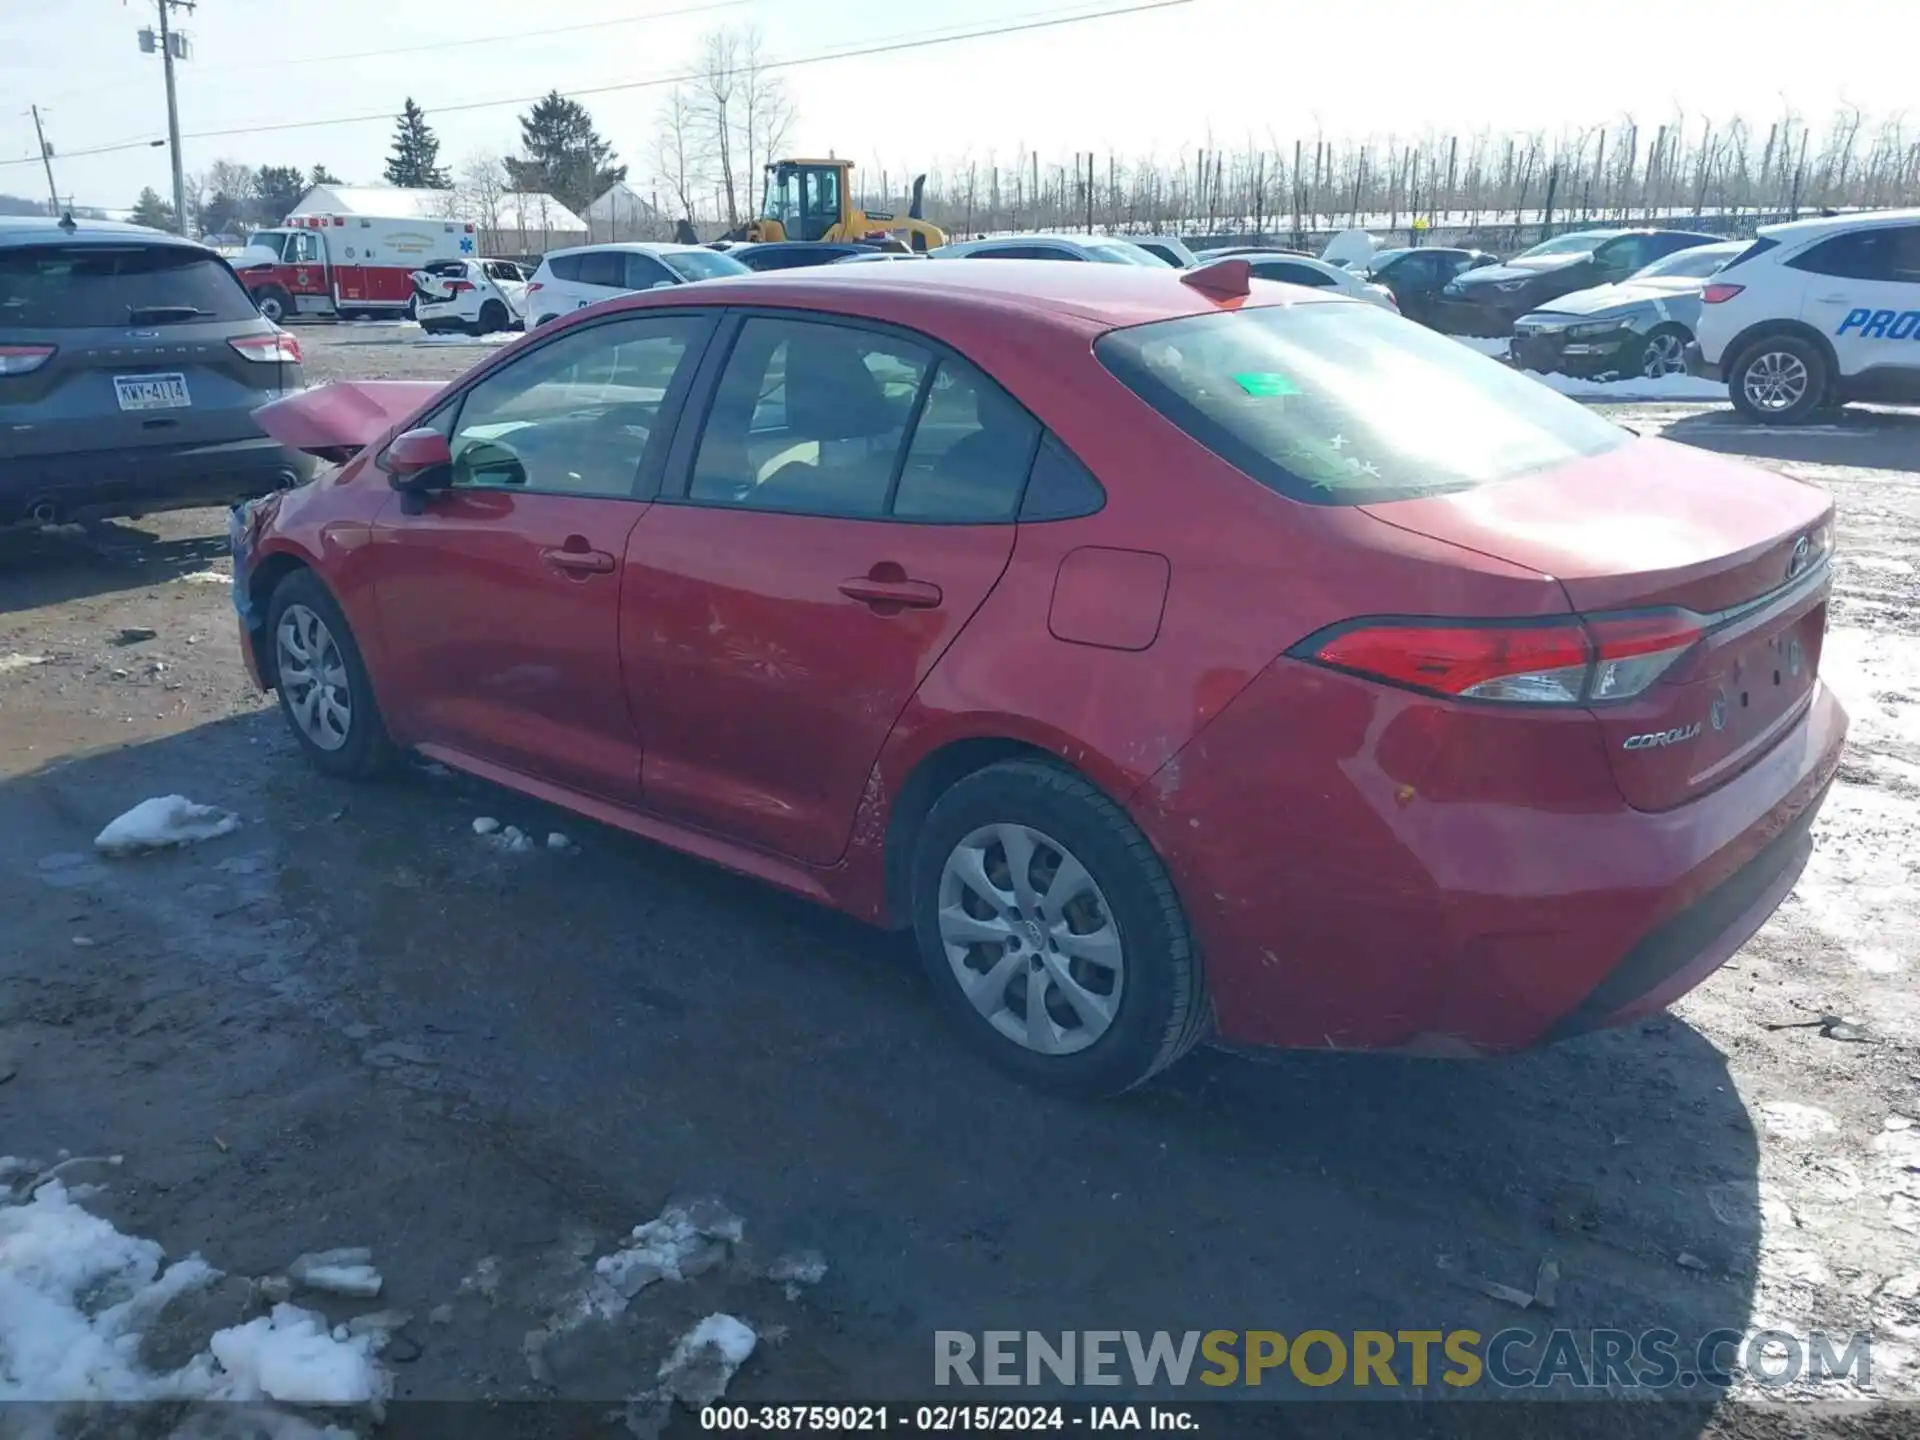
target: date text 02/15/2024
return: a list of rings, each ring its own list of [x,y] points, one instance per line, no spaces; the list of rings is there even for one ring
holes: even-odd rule
[[[929,1405],[823,1404],[819,1405],[716,1405],[703,1407],[698,1414],[702,1430],[713,1432],[758,1433],[788,1432],[807,1433],[903,1432],[941,1435],[1020,1432],[1117,1431],[1193,1433],[1201,1429],[1198,1419],[1189,1409],[1167,1405],[1001,1405],[933,1404]]]

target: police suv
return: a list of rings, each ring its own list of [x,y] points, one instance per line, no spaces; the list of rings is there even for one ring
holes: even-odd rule
[[[1750,247],[1720,270],[1704,289],[1695,342],[1687,352],[1691,373],[1727,382],[1734,408],[1750,418],[1777,423],[1800,423],[1821,410],[1854,400],[1920,403],[1920,208],[1819,218],[1762,227]]]

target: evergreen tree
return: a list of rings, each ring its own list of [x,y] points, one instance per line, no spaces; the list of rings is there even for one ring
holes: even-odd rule
[[[317,164],[312,167],[308,182],[309,186],[330,185],[336,185],[343,183],[322,164]]]
[[[520,118],[525,158],[507,158],[505,162],[515,191],[549,193],[570,209],[582,213],[598,196],[627,176],[628,167],[614,164],[612,146],[596,134],[589,112],[579,102],[562,96],[556,89]]]
[[[447,172],[438,166],[439,141],[425,120],[424,113],[409,96],[402,113],[397,119],[392,154],[385,165],[385,177],[393,185],[414,188],[450,189],[452,184]]]
[[[309,187],[299,167],[262,166],[257,172],[253,214],[259,223],[269,226],[278,225],[298,202]]]
[[[172,230],[176,224],[172,206],[166,203],[152,187],[146,187],[140,192],[130,217],[132,223],[162,230]]]

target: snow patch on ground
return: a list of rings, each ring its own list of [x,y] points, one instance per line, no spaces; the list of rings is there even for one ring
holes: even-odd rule
[[[140,1361],[141,1337],[171,1301],[220,1280],[221,1274],[195,1254],[168,1265],[158,1243],[120,1233],[111,1223],[80,1207],[59,1179],[45,1181],[25,1203],[0,1207],[0,1400],[66,1403],[177,1400],[262,1401],[318,1405],[352,1405],[381,1400],[389,1393],[390,1379],[373,1358],[379,1342],[373,1335],[334,1340],[318,1315],[284,1304],[265,1317],[213,1333],[205,1350],[175,1372],[155,1373]]]
[[[191,802],[179,794],[145,800],[109,823],[95,839],[96,848],[107,855],[123,857],[154,850],[178,847],[230,834],[241,827],[240,817],[227,811]]]
[[[42,655],[31,655],[14,652],[0,656],[0,674],[26,669],[46,663],[49,657]]]
[[[493,346],[508,344],[521,337],[518,331],[496,331],[478,337],[462,334],[423,334],[412,340],[412,344],[420,346]]]
[[[176,583],[232,585],[232,577],[230,573],[212,569],[192,572],[176,577]]]
[[[736,1371],[752,1354],[759,1337],[749,1325],[733,1316],[722,1313],[709,1314],[683,1335],[657,1371],[662,1390],[690,1408],[712,1405],[721,1398]]]

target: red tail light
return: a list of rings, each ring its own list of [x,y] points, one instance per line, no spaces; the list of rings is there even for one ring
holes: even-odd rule
[[[534,281],[527,284],[525,293],[530,295],[535,292],[540,291],[543,287],[543,282]]]
[[[475,284],[466,280],[457,279],[449,281],[449,294],[454,295],[475,290]]]
[[[48,345],[0,345],[0,377],[25,374],[36,370],[46,363],[56,351],[56,347]]]
[[[1702,301],[1707,304],[1716,304],[1723,303],[1742,293],[1745,287],[1743,285],[1728,283],[1711,283],[1705,287],[1702,293]]]
[[[1643,692],[1704,634],[1703,622],[1687,612],[1675,610],[1616,616],[1575,617],[1551,622],[1492,622],[1468,620],[1360,621],[1309,638],[1290,653],[1323,665],[1406,688],[1456,698],[1509,703],[1575,705],[1621,699]]]
[[[302,363],[303,355],[297,338],[289,333],[281,331],[269,335],[251,336],[232,339],[229,343],[243,358],[264,363]]]

